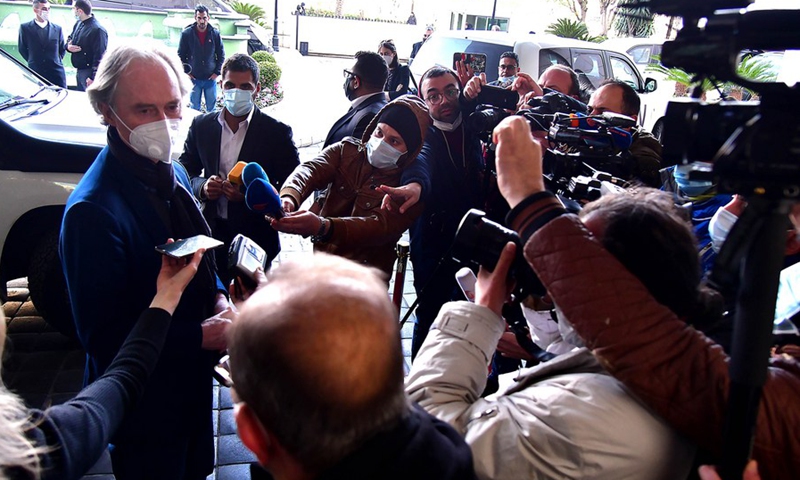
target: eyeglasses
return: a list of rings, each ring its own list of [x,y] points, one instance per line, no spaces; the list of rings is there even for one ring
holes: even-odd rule
[[[355,77],[356,77],[356,74],[353,72],[346,69],[343,69],[343,74],[344,78]]]
[[[433,105],[437,105],[441,103],[445,97],[449,100],[454,100],[458,98],[460,91],[458,88],[452,88],[444,90],[444,95],[438,93],[432,93],[428,95],[425,100],[426,101]]]
[[[499,64],[499,69],[504,70],[511,69],[515,69],[519,67],[516,65],[505,65],[501,64],[500,66]]]

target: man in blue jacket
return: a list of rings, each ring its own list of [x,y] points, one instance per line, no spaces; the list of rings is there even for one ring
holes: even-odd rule
[[[184,67],[184,71],[190,76],[194,85],[190,98],[192,109],[201,110],[201,97],[205,98],[205,111],[211,111],[215,109],[216,99],[216,80],[220,74],[225,55],[219,31],[209,24],[209,17],[208,8],[203,5],[197,5],[195,9],[195,22],[187,27],[182,31],[178,50],[178,54]]]
[[[54,84],[61,87],[66,88],[66,78],[62,60],[66,52],[66,46],[61,27],[49,21],[50,6],[47,0],[33,0],[33,10],[36,18],[21,25],[18,40],[19,52],[27,62],[30,68]]]
[[[201,234],[210,235],[210,231],[191,194],[188,175],[180,164],[171,162],[172,150],[182,111],[182,101],[190,86],[177,58],[151,47],[123,46],[113,50],[101,64],[95,81],[88,90],[90,102],[108,126],[108,146],[103,149],[68,199],[62,225],[60,251],[78,335],[87,353],[85,383],[90,383],[104,373],[155,292],[155,281],[162,261],[154,247],[167,241]],[[160,360],[151,377],[141,402],[125,420],[113,439],[112,462],[116,479],[204,479],[212,472],[214,457],[211,410],[212,392],[211,372],[221,350],[226,348],[225,331],[232,317],[223,287],[214,273],[214,253],[208,251],[175,311]]]

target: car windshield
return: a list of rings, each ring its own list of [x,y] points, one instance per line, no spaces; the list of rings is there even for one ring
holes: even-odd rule
[[[0,103],[16,98],[28,98],[34,95],[47,85],[34,75],[25,69],[21,68],[14,62],[4,55],[0,55],[0,69],[3,73],[0,85]]]
[[[503,45],[477,41],[461,38],[436,37],[435,33],[422,47],[412,63],[412,69],[417,78],[429,68],[437,64],[452,68],[453,53],[477,53],[486,54],[486,63],[487,69],[486,73],[487,81],[492,81],[498,78],[498,66],[501,53],[513,50],[513,45]]]

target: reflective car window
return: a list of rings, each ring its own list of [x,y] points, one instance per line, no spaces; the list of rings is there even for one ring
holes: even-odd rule
[[[631,85],[634,89],[639,90],[640,88],[640,81],[634,70],[634,67],[622,58],[614,56],[609,56],[611,71],[611,76],[616,79],[623,81]]]
[[[21,68],[11,60],[4,56],[0,56],[0,69],[3,79],[0,83],[0,103],[12,98],[21,97],[26,98],[36,93],[44,83],[42,82],[27,70]]]

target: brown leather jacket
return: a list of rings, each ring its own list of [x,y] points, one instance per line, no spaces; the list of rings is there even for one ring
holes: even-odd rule
[[[722,348],[688,325],[651,296],[645,287],[593,238],[575,215],[558,215],[560,207],[551,196],[537,200],[511,214],[511,225],[517,232],[524,232],[525,256],[575,329],[604,367],[676,429],[701,447],[719,455],[722,445],[722,432],[729,388],[728,357]],[[792,356],[772,357],[758,415],[753,453],[763,479],[800,478],[800,365]]]
[[[420,150],[431,121],[426,105],[416,97],[403,96],[386,105],[367,127],[361,140],[350,137],[328,147],[316,158],[298,166],[284,184],[279,196],[290,196],[298,206],[315,191],[332,184],[318,214],[332,221],[332,230],[328,238],[315,244],[315,250],[338,255],[379,268],[390,275],[396,257],[395,246],[400,237],[422,211],[423,204],[419,203],[401,215],[395,208],[392,212],[381,209],[382,193],[375,188],[381,185],[400,186],[402,171],[415,160]],[[410,108],[418,120],[422,141],[417,149],[401,157],[395,169],[377,169],[368,162],[365,145],[377,125],[377,121],[383,111],[392,108]]]

